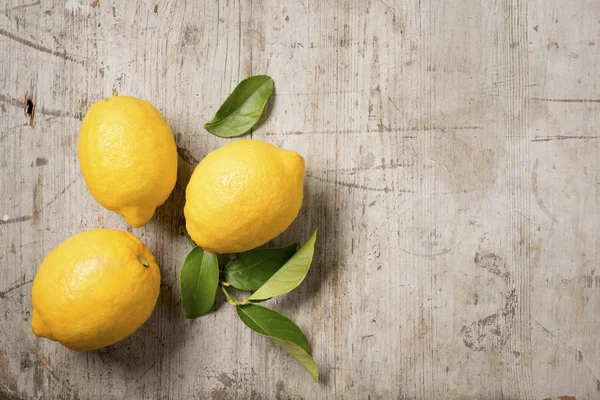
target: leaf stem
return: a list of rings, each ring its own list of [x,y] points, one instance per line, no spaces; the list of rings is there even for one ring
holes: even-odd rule
[[[184,234],[186,238],[192,246],[193,247],[197,247],[197,244],[193,241],[184,225],[182,228],[181,226],[180,232]]]
[[[225,287],[230,285],[225,282],[221,281],[220,286],[228,302],[232,305],[236,307],[241,306],[248,304],[248,300],[247,300],[240,302],[237,301],[230,295]]]

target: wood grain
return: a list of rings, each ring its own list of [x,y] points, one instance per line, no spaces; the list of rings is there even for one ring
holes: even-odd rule
[[[296,398],[313,399],[599,399],[600,393],[600,276],[597,228],[600,224],[600,22],[600,4],[596,1],[537,0],[445,1],[421,0],[171,1],[0,0],[0,389],[12,399],[272,399]],[[220,296],[215,312],[195,321],[184,320],[176,276],[189,248],[181,234],[184,189],[194,167],[207,153],[227,142],[201,129],[238,81],[252,74],[269,74],[277,86],[266,117],[250,136],[302,153],[306,159],[305,201],[297,221],[274,244],[305,240],[317,226],[321,227],[313,267],[303,286],[269,304],[298,322],[310,340],[323,380],[318,384],[273,343],[246,330]],[[163,281],[156,311],[140,331],[113,347],[78,354],[30,333],[31,283],[43,256],[68,236],[94,226],[130,230],[149,246],[161,265]],[[177,188],[148,225],[136,230],[129,229],[120,216],[103,209],[90,196],[80,175],[76,148],[80,122],[90,104],[115,92],[147,99],[162,111],[175,133],[180,159]]]

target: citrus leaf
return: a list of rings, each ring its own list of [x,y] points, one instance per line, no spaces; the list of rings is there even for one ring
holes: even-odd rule
[[[260,249],[255,249],[237,254],[237,257],[229,262],[224,269],[224,280],[236,289],[246,291],[255,291],[262,285],[288,261],[293,256],[296,251],[297,243],[278,248]]]
[[[311,355],[311,349],[307,339],[298,326],[292,321],[286,317],[272,310],[265,307],[253,304],[249,304],[236,307],[237,313],[244,324],[257,333],[264,336],[271,338],[300,363],[311,375],[318,382],[318,367]]]
[[[314,248],[316,240],[318,228],[312,235],[288,261],[268,280],[247,299],[253,301],[260,300],[264,300],[287,293],[297,287],[304,279],[310,268],[314,252]]]
[[[213,305],[218,284],[219,278],[218,260],[216,254],[208,252],[199,247],[194,247],[185,260],[180,273],[180,290],[183,308],[188,319],[196,318],[208,312]]]
[[[204,127],[207,131],[217,136],[227,138],[239,136],[247,132],[257,123],[261,116],[265,106],[274,89],[274,82],[269,76],[263,75],[256,75],[248,78],[240,82],[218,110],[213,119],[205,124]]]

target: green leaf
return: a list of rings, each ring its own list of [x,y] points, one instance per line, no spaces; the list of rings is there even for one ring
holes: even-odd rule
[[[255,249],[237,254],[237,257],[229,262],[224,269],[224,280],[236,289],[246,291],[255,291],[277,272],[296,252],[297,242],[290,245],[278,248],[260,249]]]
[[[183,307],[187,318],[191,319],[199,317],[209,311],[213,305],[218,284],[219,278],[219,273],[218,262],[216,254],[208,252],[199,247],[194,247],[185,260],[180,273],[180,290]]]
[[[276,312],[265,307],[253,304],[249,304],[236,307],[239,318],[251,329],[261,335],[271,338],[298,361],[311,375],[318,382],[318,367],[313,359],[311,355],[311,349],[307,339],[298,326],[292,321],[286,317]]]
[[[287,293],[297,287],[304,279],[310,267],[312,261],[318,228],[312,235],[290,259],[267,281],[250,296],[248,300],[253,301],[260,300],[264,300]]]
[[[227,138],[239,136],[247,132],[257,123],[261,116],[265,106],[274,89],[274,82],[269,76],[263,75],[259,75],[250,77],[240,82],[234,90],[220,107],[213,119],[205,124],[204,128],[211,133],[217,136]]]

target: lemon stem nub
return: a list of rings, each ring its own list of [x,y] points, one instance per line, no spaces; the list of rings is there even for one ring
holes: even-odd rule
[[[147,260],[142,256],[138,256],[138,261],[139,259],[140,263],[146,267],[149,267],[149,264]]]

